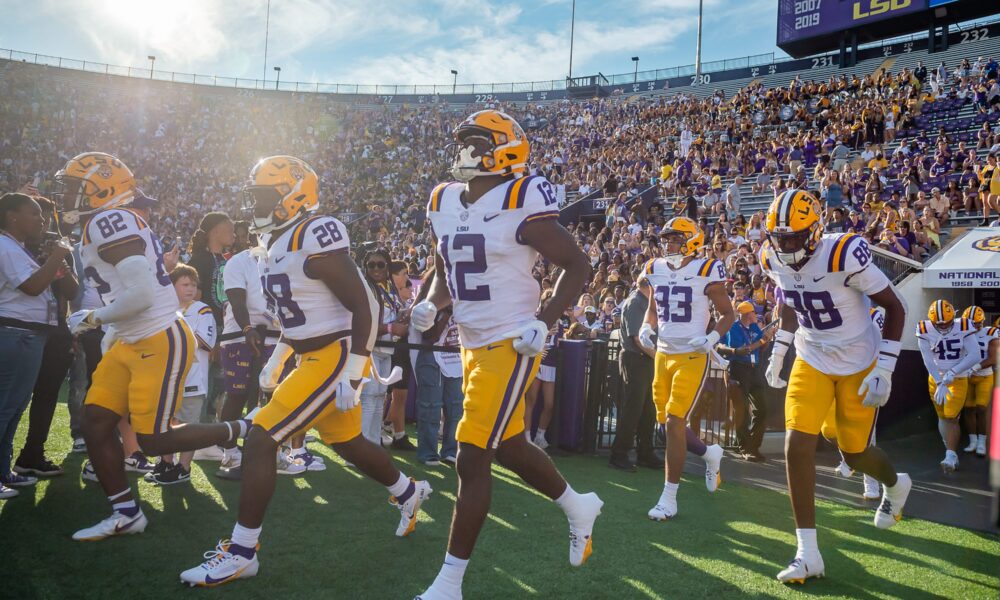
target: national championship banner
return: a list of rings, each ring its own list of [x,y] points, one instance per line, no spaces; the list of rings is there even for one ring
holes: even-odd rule
[[[923,286],[927,288],[1000,288],[1000,228],[981,227],[973,229],[926,265],[923,271]]]
[[[866,25],[879,21],[921,11],[927,9],[927,0],[780,0],[778,22],[778,45]]]

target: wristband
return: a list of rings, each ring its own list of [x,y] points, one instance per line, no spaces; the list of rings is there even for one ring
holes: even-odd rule
[[[348,357],[343,371],[350,381],[358,380],[362,379],[369,357],[351,353]]]
[[[882,339],[880,343],[877,361],[877,367],[885,369],[891,372],[894,370],[901,348],[901,342],[897,340]]]

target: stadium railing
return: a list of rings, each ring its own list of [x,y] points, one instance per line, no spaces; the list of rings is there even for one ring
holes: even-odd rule
[[[870,246],[873,253],[873,261],[878,268],[889,277],[893,284],[899,284],[911,274],[923,271],[923,264],[911,259],[905,258],[875,246]]]

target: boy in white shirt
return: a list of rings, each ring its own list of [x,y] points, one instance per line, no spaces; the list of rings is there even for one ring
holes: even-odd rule
[[[199,422],[207,393],[210,353],[216,342],[216,322],[211,308],[206,304],[196,300],[199,287],[199,278],[196,269],[185,264],[178,264],[169,276],[177,294],[182,316],[194,335],[197,344],[193,361],[184,383],[183,400],[172,421],[173,427]],[[163,456],[153,471],[144,477],[147,481],[160,485],[169,485],[190,481],[190,466],[195,454],[191,452],[180,452],[177,462],[173,454]]]

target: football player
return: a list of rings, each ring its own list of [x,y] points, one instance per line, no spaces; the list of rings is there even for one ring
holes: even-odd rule
[[[437,311],[450,303],[459,329],[463,362],[464,414],[457,428],[459,489],[444,564],[431,586],[419,598],[425,600],[460,599],[464,573],[490,504],[492,479],[491,464],[494,459],[560,506],[568,518],[570,531],[569,559],[572,566],[582,566],[592,551],[592,529],[604,503],[594,493],[578,494],[564,479],[547,455],[524,437],[524,392],[536,376],[548,332],[585,284],[590,272],[590,264],[569,233],[557,222],[558,208],[554,187],[543,177],[526,175],[530,145],[522,129],[512,117],[494,109],[473,113],[454,130],[455,154],[451,171],[457,182],[441,183],[432,191],[426,212],[436,241],[435,276],[428,298],[412,308],[411,321],[420,332],[432,327]],[[550,302],[536,315],[541,290],[531,271],[539,254],[562,270]]]
[[[259,567],[257,552],[264,513],[274,492],[276,475],[275,454],[281,442],[312,427],[340,456],[386,487],[402,516],[395,535],[403,537],[413,532],[418,510],[432,490],[426,481],[414,481],[397,470],[386,452],[361,436],[361,409],[358,403],[358,389],[369,368],[369,355],[374,343],[377,312],[374,298],[349,254],[349,242],[345,226],[334,217],[310,215],[318,207],[318,178],[312,168],[302,160],[287,155],[262,158],[252,170],[244,192],[248,210],[253,210],[254,232],[269,233],[262,286],[274,304],[282,329],[281,338],[259,377],[261,390],[273,393],[270,402],[258,411],[244,444],[239,511],[231,540],[220,541],[215,550],[206,554],[207,561],[180,574],[182,582],[195,586],[212,586],[256,575]],[[298,366],[279,384],[278,379],[284,363],[293,354],[297,355]]]
[[[900,350],[900,338],[905,319],[905,307],[886,276],[871,263],[871,250],[861,236],[850,234],[822,234],[821,208],[814,196],[802,190],[790,190],[780,194],[770,206],[766,222],[767,240],[761,249],[760,262],[765,273],[777,283],[783,298],[772,356],[765,375],[770,386],[778,388],[788,387],[785,400],[787,481],[796,525],[797,553],[789,565],[777,575],[779,581],[803,583],[807,578],[824,576],[824,565],[816,539],[814,491],[816,438],[833,403],[838,446],[849,467],[868,474],[883,484],[884,493],[873,523],[880,528],[892,527],[900,518],[912,483],[908,475],[896,473],[884,452],[870,444],[878,408],[889,400],[892,373]],[[869,317],[870,303],[886,309],[884,331],[881,340]],[[786,352],[794,341],[797,354],[787,383],[780,376]]]
[[[116,425],[127,414],[144,453],[157,455],[194,450],[228,442],[246,434],[249,423],[241,420],[210,424],[170,425],[179,404],[196,346],[194,336],[178,312],[179,302],[164,265],[159,239],[140,215],[129,208],[136,189],[133,173],[118,158],[101,152],[88,152],[72,157],[56,175],[62,220],[68,224],[82,223],[81,256],[84,273],[106,304],[98,309],[77,311],[67,321],[74,335],[106,325],[104,346],[109,346],[93,375],[84,405],[83,430],[92,467],[112,506],[112,515],[94,526],[75,532],[73,539],[89,542],[116,535],[141,533],[148,522],[137,504],[125,477],[123,452]]]
[[[929,393],[938,416],[938,427],[946,449],[945,457],[940,464],[945,474],[957,470],[959,462],[957,452],[961,433],[958,417],[966,401],[969,381],[967,373],[982,361],[979,344],[979,336],[971,321],[964,318],[957,319],[953,306],[947,300],[938,300],[932,303],[928,311],[928,319],[918,322],[916,332],[919,350],[928,373]]]
[[[822,435],[831,442],[836,443],[836,407],[832,403],[821,428]],[[863,488],[862,497],[866,500],[875,500],[880,498],[881,492],[878,480],[863,472]],[[881,307],[873,307],[868,310],[873,325],[881,336],[885,320],[885,310]],[[849,478],[854,475],[854,470],[848,465],[841,453],[841,460],[835,471],[842,477]],[[873,429],[870,444],[875,445],[876,434]]]
[[[977,332],[981,361],[974,366],[970,374],[965,406],[962,412],[966,430],[969,434],[970,442],[963,452],[974,453],[981,457],[986,457],[986,444],[989,425],[987,413],[992,394],[994,382],[993,371],[993,361],[990,357],[989,346],[991,340],[1000,338],[1000,330],[996,327],[985,327],[985,312],[980,306],[970,306],[963,311],[962,317],[971,321]]]
[[[687,441],[687,421],[704,385],[709,369],[709,354],[721,337],[735,322],[735,314],[725,286],[727,275],[722,262],[714,259],[699,259],[694,255],[704,242],[704,234],[693,220],[686,217],[675,217],[666,223],[661,233],[664,250],[663,257],[648,261],[641,276],[649,282],[651,291],[646,317],[638,336],[639,342],[647,348],[656,348],[652,394],[658,423],[665,424],[667,442],[664,486],[659,500],[647,514],[650,519],[661,521],[676,516],[678,508],[676,496],[685,461]],[[720,481],[720,466],[723,450],[715,443],[702,454],[706,465],[706,482],[709,492],[714,492]],[[720,317],[713,328],[709,330],[712,306]]]

